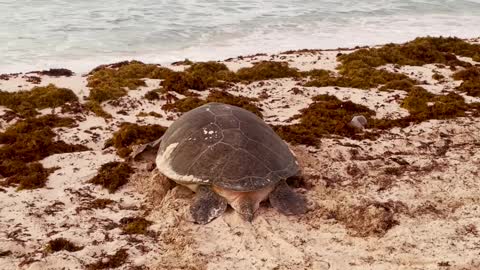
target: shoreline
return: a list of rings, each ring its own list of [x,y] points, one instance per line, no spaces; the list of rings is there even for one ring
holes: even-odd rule
[[[151,59],[154,54],[142,57],[123,57],[119,56],[111,57],[111,61],[103,61],[101,62],[95,61],[95,64],[80,64],[85,62],[77,60],[70,65],[66,64],[43,64],[37,65],[37,68],[28,67],[26,66],[14,71],[8,71],[10,68],[4,68],[0,66],[0,75],[9,74],[25,74],[37,70],[43,70],[65,68],[82,75],[87,73],[99,65],[128,61],[138,60],[147,63],[151,63],[148,61],[143,61],[141,60]],[[196,62],[207,61],[213,61],[224,62],[230,59],[237,59],[240,57],[248,58],[249,56],[262,54],[275,55],[285,54],[287,52],[312,51],[351,51],[357,48],[363,48],[383,46],[390,43],[388,42],[384,43],[363,45],[356,45],[352,47],[322,48],[299,48],[290,50],[257,52],[252,51],[249,53],[240,54],[230,53],[221,60],[217,57],[213,55],[202,57],[192,58],[188,60]],[[189,58],[187,57],[177,57],[177,60],[161,61],[153,61],[153,63],[165,66],[168,66],[175,62],[182,61]],[[470,42],[479,43],[480,41],[480,36],[475,37],[463,38],[460,39]],[[404,42],[394,43],[395,44],[403,44],[410,40],[406,38]],[[77,66],[83,68],[74,68]],[[164,52],[164,54],[168,54],[168,52]]]

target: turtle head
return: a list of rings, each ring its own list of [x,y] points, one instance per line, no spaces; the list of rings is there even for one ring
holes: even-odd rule
[[[235,205],[231,206],[239,213],[243,220],[250,222],[252,221],[254,217],[254,213],[255,213],[259,206],[259,204],[252,201],[249,197],[245,196],[246,197],[240,198],[239,202]]]
[[[160,145],[162,138],[161,136],[160,138],[154,141],[145,144],[133,146],[133,150],[131,154],[129,155],[128,160],[131,161],[142,161],[140,160],[154,162],[157,156],[158,149]]]
[[[273,190],[274,187],[270,186],[265,188],[247,192],[235,191],[218,187],[214,187],[214,191],[218,194],[225,198],[232,208],[241,216],[244,221],[250,222],[253,220],[255,212],[257,211],[262,201],[268,198],[269,193]]]
[[[253,220],[255,212],[257,211],[259,207],[261,202],[266,199],[271,191],[270,187],[266,188],[251,192],[239,192],[240,195],[234,200],[230,201],[230,205],[235,209],[245,221],[251,222]]]

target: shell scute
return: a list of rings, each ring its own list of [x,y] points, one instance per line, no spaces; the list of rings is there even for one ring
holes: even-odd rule
[[[185,184],[198,184],[215,185],[220,187],[237,191],[254,191],[277,183],[281,180],[298,174],[299,170],[296,160],[290,151],[286,143],[261,119],[254,114],[238,107],[219,103],[209,103],[186,113],[171,125],[163,137],[157,156],[157,164],[160,171],[173,180],[177,180]],[[173,150],[171,144],[176,144]]]

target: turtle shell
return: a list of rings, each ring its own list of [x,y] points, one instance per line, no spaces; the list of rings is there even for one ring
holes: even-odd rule
[[[299,167],[297,161],[285,142],[260,118],[251,112],[238,107],[220,103],[209,103],[184,114],[169,127],[163,136],[156,159],[158,169],[169,178],[184,185],[214,185],[223,188],[236,191],[254,191],[277,183],[281,180],[299,174]]]

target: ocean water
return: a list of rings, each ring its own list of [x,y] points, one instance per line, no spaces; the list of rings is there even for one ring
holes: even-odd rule
[[[93,0],[0,0],[0,73],[24,71],[57,67],[66,67],[78,72],[84,72],[99,64],[130,59],[136,59],[148,62],[165,63],[188,58],[195,61],[218,59],[262,52],[272,53],[291,49],[314,48],[332,48],[406,41],[418,36],[432,35],[455,36],[467,38],[480,36],[480,0],[265,0]]]

